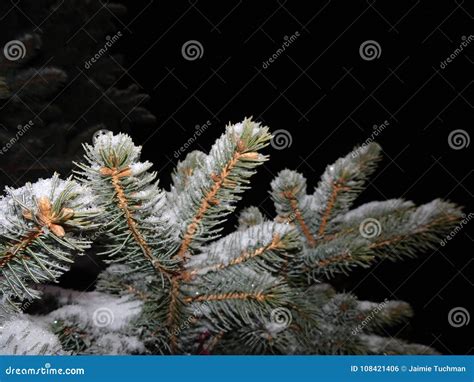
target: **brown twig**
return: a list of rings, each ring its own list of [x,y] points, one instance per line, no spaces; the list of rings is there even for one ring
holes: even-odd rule
[[[185,303],[198,302],[221,301],[237,299],[235,300],[252,300],[263,301],[271,296],[266,295],[261,292],[254,293],[238,292],[228,292],[230,293],[218,294],[204,295],[192,297],[186,297],[184,300]]]
[[[326,209],[322,217],[320,226],[318,232],[318,236],[323,236],[328,222],[329,217],[333,209],[338,195],[341,190],[346,191],[350,189],[348,187],[344,187],[342,181],[337,181],[332,183],[332,189],[330,197],[326,206]]]
[[[124,214],[127,222],[127,225],[134,239],[141,249],[146,258],[151,262],[155,269],[166,274],[171,274],[171,272],[160,264],[159,261],[154,258],[151,250],[145,239],[140,231],[131,211],[129,207],[129,202],[126,196],[123,188],[121,184],[121,178],[131,176],[131,169],[127,167],[119,171],[115,168],[104,167],[100,169],[100,173],[105,176],[110,176],[118,201],[118,205]]]
[[[291,190],[283,192],[283,196],[288,199],[292,210],[296,220],[300,226],[302,231],[310,246],[313,247],[315,246],[316,242],[309,228],[304,220],[303,216],[299,208],[298,203],[293,191]]]
[[[260,256],[266,252],[279,248],[281,242],[281,238],[277,233],[273,237],[271,242],[264,246],[258,248],[251,252],[244,251],[241,255],[235,258],[227,263],[220,263],[197,269],[195,269],[187,273],[187,276],[191,277],[196,275],[203,271],[214,271],[219,270],[235,265],[239,264],[247,260]]]

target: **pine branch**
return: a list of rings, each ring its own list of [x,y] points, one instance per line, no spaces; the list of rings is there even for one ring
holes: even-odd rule
[[[240,124],[227,126],[226,131],[216,142],[207,156],[200,167],[196,166],[192,174],[187,177],[187,185],[175,200],[176,221],[184,222],[184,229],[181,233],[179,249],[174,257],[181,262],[185,262],[185,256],[193,254],[202,244],[215,237],[220,230],[219,225],[224,217],[233,211],[235,202],[240,200],[240,195],[247,187],[248,178],[254,174],[254,168],[263,163],[267,158],[257,152],[267,145],[271,137],[268,133],[268,128],[263,128],[250,120],[245,120]],[[186,278],[186,274],[173,276],[170,289],[171,293],[166,325],[171,336],[171,350],[175,350],[177,346],[176,332],[185,302],[181,294],[180,286],[181,280]]]
[[[154,270],[161,275],[169,278],[176,270],[176,262],[171,258],[172,252],[167,246],[172,242],[172,232],[163,208],[165,203],[165,196],[154,181],[157,174],[146,171],[152,166],[150,162],[140,162],[139,157],[141,148],[134,145],[128,136],[121,134],[115,136],[110,133],[98,137],[93,145],[85,145],[87,164],[76,164],[81,169],[77,173],[82,181],[94,190],[105,212],[104,220],[110,222],[102,232],[108,237],[107,250],[102,253],[119,262],[134,263],[138,269],[145,271]]]
[[[364,346],[368,349],[367,354],[374,354],[397,355],[440,355],[434,349],[427,346],[416,344],[410,344],[405,341],[394,338],[387,338],[375,335],[365,335],[360,337]]]
[[[296,172],[288,170],[282,170],[271,183],[271,194],[278,215],[277,219],[281,221],[294,222],[298,227],[306,242],[310,247],[314,247],[316,243],[315,239],[313,235],[314,227],[311,226],[313,218],[311,207],[312,200],[306,195],[306,179],[300,174]]]
[[[406,257],[414,257],[419,251],[435,249],[439,242],[439,237],[445,234],[456,225],[461,216],[460,210],[452,204],[438,200],[416,208],[411,202],[393,200],[385,202],[373,202],[362,206],[340,217],[337,221],[340,232],[325,238],[320,243],[316,248],[306,251],[299,264],[300,270],[293,272],[293,276],[301,278],[300,271],[314,276],[321,275],[331,276],[340,272],[346,273],[351,269],[358,266],[366,267],[378,259],[388,259],[392,261]]]
[[[227,126],[225,134],[215,143],[206,159],[188,178],[188,184],[193,185],[183,189],[177,201],[176,217],[177,221],[184,222],[181,229],[181,241],[176,257],[183,259],[188,252],[192,254],[201,245],[215,237],[220,230],[218,226],[222,223],[224,217],[231,213],[235,209],[235,204],[240,198],[240,194],[246,189],[249,177],[254,174],[254,169],[268,159],[257,152],[267,145],[271,137],[267,129],[250,120],[246,120],[240,124]]]
[[[33,184],[28,183],[19,189],[7,189],[7,195],[0,199],[0,291],[7,304],[0,306],[8,312],[8,305],[16,310],[22,301],[39,298],[39,292],[33,288],[35,284],[57,281],[60,275],[67,270],[75,254],[80,253],[90,246],[90,242],[82,237],[81,233],[99,227],[93,220],[99,215],[94,206],[94,198],[88,189],[71,180],[63,181],[56,174],[52,178],[39,181]]]
[[[362,191],[366,178],[372,173],[379,158],[380,147],[374,143],[365,147],[355,149],[352,153],[328,166],[319,183],[314,195],[306,195],[306,180],[301,174],[288,170],[282,171],[272,183],[272,196],[278,216],[277,221],[289,221],[297,226],[304,244],[303,255],[296,258],[288,266],[290,279],[298,285],[317,281],[322,274],[329,277],[339,272],[345,273],[357,266],[367,267],[378,258],[398,259],[407,256],[414,256],[416,251],[430,249],[436,244],[440,236],[447,233],[460,218],[460,210],[454,205],[437,200],[416,209],[413,203],[400,200],[391,200],[384,202],[372,202],[349,212],[349,208],[358,194]]]
[[[179,194],[186,190],[189,185],[189,179],[191,175],[193,175],[194,171],[200,167],[206,158],[206,153],[196,150],[189,153],[183,161],[178,162],[177,166],[172,175],[172,184],[170,192],[168,192],[168,200],[176,200],[179,198]]]
[[[244,324],[249,324],[257,319],[266,317],[273,308],[297,305],[297,299],[291,299],[290,296],[294,297],[294,293],[286,286],[283,280],[275,277],[264,271],[256,272],[245,266],[241,265],[230,269],[220,271],[218,276],[212,279],[208,278],[204,282],[197,280],[188,284],[185,289],[186,293],[184,300],[185,304],[200,303],[204,305],[198,305],[203,311],[203,315],[212,320],[215,330],[219,331],[224,330],[226,332]]]
[[[162,192],[155,181],[156,173],[150,173],[151,163],[139,161],[140,150],[128,136],[107,134],[98,137],[93,145],[85,145],[87,164],[78,164],[78,174],[84,187],[93,192],[103,213],[96,220],[92,239],[104,245],[104,253],[113,264],[98,278],[97,291],[82,297],[74,295],[46,317],[60,322],[57,333],[65,349],[86,354],[104,351],[115,354],[130,353],[174,354],[179,353],[210,354],[353,354],[434,352],[430,348],[378,336],[386,327],[400,323],[412,315],[410,307],[402,301],[386,301],[379,303],[359,301],[352,294],[338,293],[326,284],[318,284],[321,278],[348,271],[357,266],[366,267],[378,259],[396,259],[413,255],[420,250],[434,249],[439,241],[460,219],[460,210],[455,205],[439,200],[417,207],[413,203],[400,200],[368,203],[353,210],[349,210],[379,158],[379,146],[371,145],[358,149],[327,168],[314,194],[306,194],[306,178],[295,172],[284,169],[272,183],[272,195],[278,216],[272,221],[266,220],[257,208],[251,207],[241,213],[236,231],[221,238],[222,224],[234,209],[256,168],[267,159],[258,152],[268,144],[268,130],[249,120],[240,124],[230,125],[208,154],[193,152],[177,165],[170,192]],[[16,213],[6,213],[22,221],[28,229],[14,240],[19,231],[11,228],[5,235],[8,247],[0,263],[4,269],[15,263],[33,261],[29,247],[43,238],[36,233],[48,232],[57,244],[68,246],[69,230],[87,228],[91,218],[84,215],[80,220],[75,207],[65,206],[66,196],[50,202],[43,198],[27,209],[20,200]],[[125,319],[103,332],[91,324],[92,309],[104,305]],[[33,281],[42,282],[32,270]]]
[[[287,225],[270,222],[266,222],[231,234],[213,243],[202,250],[201,254],[193,256],[186,266],[188,279],[197,276],[204,276],[211,272],[217,272],[223,269],[241,264],[245,264],[253,268],[257,271],[261,270],[273,272],[278,272],[284,262],[296,252],[300,246],[298,239],[293,229]]]
[[[313,195],[314,203],[317,207],[317,220],[319,223],[318,236],[322,236],[328,228],[331,228],[330,223],[333,218],[348,211],[356,197],[364,190],[365,183],[368,178],[374,171],[381,158],[380,153],[381,149],[379,145],[375,143],[368,144],[368,145],[356,148],[350,153],[344,157],[339,159],[333,164],[327,167]]]

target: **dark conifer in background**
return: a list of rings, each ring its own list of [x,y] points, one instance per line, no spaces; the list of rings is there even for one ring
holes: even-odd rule
[[[155,119],[143,106],[147,98],[125,73],[120,55],[113,54],[116,43],[128,33],[120,18],[126,10],[124,5],[111,2],[76,0],[24,0],[20,1],[1,1],[0,6],[0,104],[0,141],[4,149],[0,152],[1,170],[0,179],[4,184],[20,186],[25,180],[32,180],[39,176],[49,176],[54,171],[68,173],[73,159],[78,157],[82,142],[90,140],[94,132],[103,128],[113,131],[128,131],[135,126],[147,125]]]

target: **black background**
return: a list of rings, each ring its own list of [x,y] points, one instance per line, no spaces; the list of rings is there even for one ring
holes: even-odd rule
[[[127,72],[120,81],[124,84],[135,83],[152,97],[145,106],[156,115],[157,121],[152,127],[137,127],[131,131],[135,142],[144,145],[143,157],[154,162],[163,186],[169,186],[171,172],[177,161],[173,153],[194,135],[195,127],[210,121],[211,125],[190,148],[207,151],[229,121],[237,122],[250,115],[275,130],[284,129],[292,135],[292,145],[284,150],[267,149],[271,158],[253,179],[253,188],[245,196],[241,206],[257,205],[271,217],[274,212],[268,193],[270,181],[283,168],[296,169],[306,175],[311,192],[325,167],[371,136],[373,126],[388,121],[390,125],[375,139],[382,145],[385,159],[357,203],[401,197],[421,204],[441,196],[463,206],[466,213],[472,212],[472,194],[468,185],[472,178],[472,146],[456,151],[447,144],[450,131],[462,129],[472,136],[473,96],[473,43],[443,69],[439,66],[473,31],[473,8],[466,2],[443,1],[378,2],[356,1],[268,1],[182,2],[127,1],[128,14],[116,20],[116,28],[124,34],[113,50],[124,54]],[[448,322],[448,312],[455,307],[464,307],[472,311],[472,222],[445,246],[420,255],[418,259],[397,263],[381,262],[371,269],[354,272],[349,278],[337,278],[336,283],[339,290],[353,291],[359,298],[382,302],[383,298],[406,300],[414,307],[415,317],[409,324],[399,326],[391,334],[429,345],[446,354],[472,354],[472,342],[467,333],[473,324],[454,329]],[[81,266],[63,277],[63,285],[78,288],[89,285],[89,277]],[[380,58],[369,61],[361,59],[358,48],[365,40],[376,40],[381,48]],[[189,40],[198,40],[203,46],[202,57],[191,62],[182,56],[181,47]],[[262,66],[295,31],[300,35],[266,70]]]

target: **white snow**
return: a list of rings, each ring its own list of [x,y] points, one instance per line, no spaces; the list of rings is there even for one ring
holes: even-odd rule
[[[3,328],[0,329],[0,355],[22,354],[35,355],[44,353],[47,354],[57,354],[62,353],[60,343],[56,335],[47,329],[47,326],[37,321],[33,322],[27,315],[21,315],[12,319],[4,324]]]
[[[107,333],[97,338],[94,342],[92,346],[88,349],[88,353],[95,354],[118,355],[138,353],[143,354],[146,350],[144,344],[135,336],[130,336],[114,333]]]
[[[218,263],[227,264],[234,259],[242,255],[242,252],[267,245],[271,242],[276,233],[281,237],[293,230],[289,225],[268,221],[241,231],[237,231],[211,244],[203,250],[201,254],[193,256],[187,263],[187,267],[191,268],[198,268],[216,264]],[[200,274],[206,273],[205,268]]]
[[[144,172],[149,170],[153,165],[151,162],[147,161],[143,162],[136,162],[131,164],[130,167],[131,171],[134,176],[136,176]]]
[[[72,299],[71,303],[60,308],[48,314],[51,321],[58,320],[72,320],[91,327],[93,331],[98,333],[118,331],[122,330],[129,324],[131,320],[137,317],[141,312],[142,302],[138,300],[131,300],[129,296],[118,297],[97,292],[88,292],[84,293],[72,291],[69,296],[63,296],[63,298]]]
[[[241,136],[243,132],[245,127],[250,126],[252,129],[252,135],[255,135],[260,132],[262,128],[260,124],[251,120],[251,118],[245,118],[244,121],[237,123],[233,125],[228,125],[228,129],[234,132],[237,136]]]

